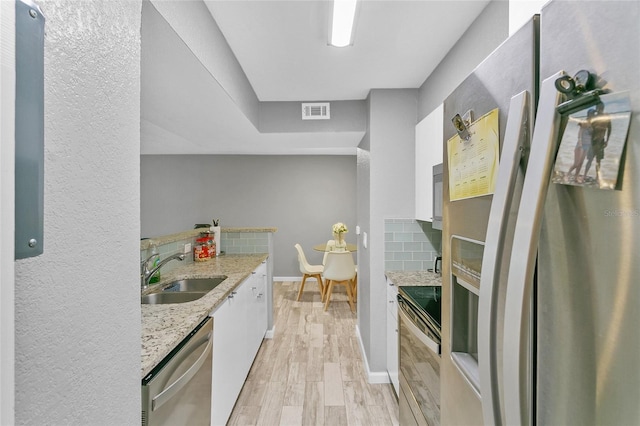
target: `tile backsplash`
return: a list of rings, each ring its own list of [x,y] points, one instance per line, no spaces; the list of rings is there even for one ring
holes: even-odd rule
[[[436,258],[441,252],[441,243],[442,235],[440,230],[433,229],[430,222],[424,222],[413,219],[385,219],[384,223],[385,259],[385,270],[397,270],[408,271],[432,269]]]
[[[228,254],[265,253],[269,253],[269,234],[266,232],[227,232],[223,231],[221,235],[220,250]],[[168,238],[162,237],[163,243],[157,245],[161,260],[176,253],[181,253],[185,244],[190,243],[192,248],[190,252],[185,254],[185,258],[182,262],[176,261],[169,262],[162,268],[161,272],[168,272],[175,268],[188,263],[193,263],[193,249],[196,240],[199,236],[199,230],[192,230],[172,235]],[[144,244],[141,250],[141,261],[149,257],[151,253],[150,242]]]
[[[269,243],[269,234],[262,232],[226,232],[221,234],[221,249],[230,254],[261,253],[268,253]]]

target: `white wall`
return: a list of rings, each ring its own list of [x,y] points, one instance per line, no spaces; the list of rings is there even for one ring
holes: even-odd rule
[[[14,348],[15,344],[14,333],[14,186],[14,153],[15,89],[15,21],[14,2],[0,2],[0,132],[0,424],[9,425],[14,423]]]
[[[532,16],[541,12],[542,8],[549,0],[509,0],[509,36],[513,35],[514,33],[530,20]]]
[[[15,262],[15,334],[16,338],[15,419],[17,424],[132,425],[140,423],[140,350],[141,320],[139,300],[139,240],[140,28],[141,2],[129,0],[95,2],[41,1],[41,7],[46,18],[45,55],[45,179],[44,255]]]

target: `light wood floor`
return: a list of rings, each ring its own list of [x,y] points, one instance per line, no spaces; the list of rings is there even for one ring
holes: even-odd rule
[[[324,312],[317,285],[312,279],[306,283],[300,302],[296,301],[299,282],[274,282],[274,312],[275,338],[264,340],[229,420],[229,425],[398,425],[398,405],[394,391],[390,384],[369,384],[365,376],[360,348],[355,334],[356,314],[351,312],[343,288],[336,289],[328,310]]]

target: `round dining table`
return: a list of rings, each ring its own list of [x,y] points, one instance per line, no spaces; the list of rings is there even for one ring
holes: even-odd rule
[[[324,243],[322,244],[314,245],[313,248],[315,251],[326,252],[331,250],[327,250],[327,245],[328,244]],[[352,252],[356,252],[357,250],[357,246],[358,245],[354,244],[347,243],[346,247],[346,251]]]

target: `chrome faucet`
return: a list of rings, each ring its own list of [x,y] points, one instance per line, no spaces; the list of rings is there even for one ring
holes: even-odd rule
[[[162,267],[167,263],[172,260],[176,259],[181,261],[185,259],[185,254],[181,253],[179,254],[175,254],[168,257],[163,260],[155,267],[149,270],[149,261],[154,257],[159,255],[153,254],[148,258],[145,261],[141,262],[141,288],[146,289],[152,276]]]

